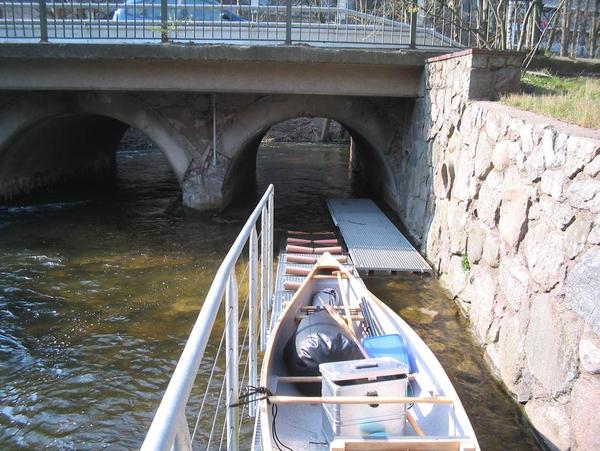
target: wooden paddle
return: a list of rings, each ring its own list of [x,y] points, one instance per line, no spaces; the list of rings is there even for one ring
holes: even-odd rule
[[[342,288],[342,283],[341,272],[339,271],[335,271],[335,274],[337,278],[340,292],[345,313],[347,322],[349,327],[352,328],[352,322],[350,312],[350,308],[348,300],[345,292]]]
[[[323,304],[324,308],[342,329],[350,338],[356,345],[360,351],[364,358],[369,358],[367,353],[358,339],[354,331],[346,322],[339,312],[331,306],[327,304]]]

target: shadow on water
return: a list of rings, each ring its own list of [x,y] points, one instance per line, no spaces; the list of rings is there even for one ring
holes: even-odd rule
[[[258,197],[270,182],[276,184],[276,231],[280,237],[288,228],[331,229],[325,202],[326,197],[364,196],[361,186],[349,177],[347,149],[337,146],[281,145],[263,145],[258,156],[256,197],[242,201],[220,214],[197,214],[181,208],[179,187],[161,153],[147,150],[119,152],[116,186],[107,192],[72,201],[27,207],[0,208],[0,448],[139,448],[215,272]],[[434,280],[415,277],[369,278],[368,285],[407,319],[426,340],[439,357],[457,387],[485,449],[535,448],[522,415],[503,390],[494,382],[457,309]],[[208,431],[212,418],[201,418],[201,427]]]

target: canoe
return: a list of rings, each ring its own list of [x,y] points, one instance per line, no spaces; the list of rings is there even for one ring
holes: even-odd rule
[[[368,290],[361,279],[351,274],[330,254],[324,253],[283,310],[274,325],[264,356],[260,384],[268,395],[259,401],[262,449],[269,450],[454,450],[478,450],[479,446],[472,426],[457,394],[444,370],[432,352],[408,324]],[[333,317],[332,309],[339,313],[336,320],[347,323],[347,329],[353,332],[356,345],[364,355],[357,360],[328,363],[319,366],[320,374],[299,374],[290,369],[288,354],[300,321],[325,310]],[[313,305],[313,296],[324,290],[334,290],[338,305],[326,308]],[[357,381],[335,381],[330,370],[344,367],[357,371]],[[364,371],[374,370],[393,371],[394,376],[362,379]],[[306,387],[316,385],[323,393],[307,394]],[[390,340],[400,347],[389,346]],[[388,387],[402,387],[390,391]]]

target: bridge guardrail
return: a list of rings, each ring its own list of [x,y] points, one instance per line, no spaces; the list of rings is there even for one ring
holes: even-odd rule
[[[0,0],[0,38],[3,42],[12,41],[98,42],[103,41],[183,41],[250,44],[261,43],[303,43],[334,46],[406,47],[460,47],[462,42],[444,32],[447,27],[427,25],[418,13],[418,8],[412,0],[374,0],[357,3],[355,8],[349,7],[349,0],[248,0],[229,5],[207,0],[132,0],[122,1]]]
[[[258,44],[301,43],[334,47],[448,48],[473,47],[492,49],[533,50],[542,49],[556,51],[565,27],[568,42],[576,42],[577,53],[588,54],[597,53],[598,36],[596,23],[600,23],[600,9],[570,4],[564,0],[554,2],[539,0],[401,0],[220,0],[174,0],[0,0],[0,42],[30,41],[79,42],[161,42],[175,41],[254,45]],[[565,20],[565,14],[585,17],[582,30],[577,30]]]

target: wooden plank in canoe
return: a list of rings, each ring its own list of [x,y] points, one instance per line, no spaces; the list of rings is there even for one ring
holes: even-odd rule
[[[330,451],[369,451],[373,450],[380,451],[442,451],[468,451],[475,450],[471,441],[458,439],[432,438],[424,439],[405,438],[407,439],[391,439],[381,440],[373,439],[369,440],[359,439],[337,439],[331,442],[330,447]]]

